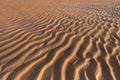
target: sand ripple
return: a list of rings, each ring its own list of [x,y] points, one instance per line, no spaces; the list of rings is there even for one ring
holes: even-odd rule
[[[97,4],[90,4],[86,6],[82,6],[78,5],[79,1],[77,3],[67,5],[69,1],[62,2],[57,6],[54,2],[53,5],[46,6],[40,3],[41,5],[39,9],[34,12],[32,7],[27,18],[25,16],[13,18],[8,17],[8,13],[4,16],[0,15],[1,16],[0,29],[0,80],[120,80],[120,20],[120,6],[118,3],[111,6],[111,3],[107,3],[104,5],[96,3]],[[23,7],[20,12],[26,12]],[[42,3],[49,3],[49,1],[42,1]],[[30,4],[30,6],[32,2],[25,2]],[[36,15],[32,15],[33,12]],[[13,4],[18,4],[17,2]],[[55,5],[57,7],[54,9]],[[31,11],[31,16],[29,15]],[[20,14],[15,13],[18,15]]]

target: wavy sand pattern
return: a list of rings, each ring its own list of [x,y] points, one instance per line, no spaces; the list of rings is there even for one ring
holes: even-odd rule
[[[110,0],[103,1],[87,0],[81,1],[83,0],[25,0],[0,0],[0,12],[1,10],[0,17],[0,80],[120,80],[120,4],[119,0],[114,1]]]

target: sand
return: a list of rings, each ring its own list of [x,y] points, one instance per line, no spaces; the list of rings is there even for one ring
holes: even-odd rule
[[[0,0],[0,80],[120,80],[120,0]]]

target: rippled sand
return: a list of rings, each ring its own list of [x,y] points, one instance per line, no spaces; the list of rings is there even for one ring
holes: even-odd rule
[[[120,80],[120,4],[119,0],[98,0],[100,1],[92,0],[0,0],[0,80]]]

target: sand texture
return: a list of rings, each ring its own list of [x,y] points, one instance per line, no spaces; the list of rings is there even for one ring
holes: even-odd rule
[[[0,0],[0,80],[120,80],[120,0]]]

